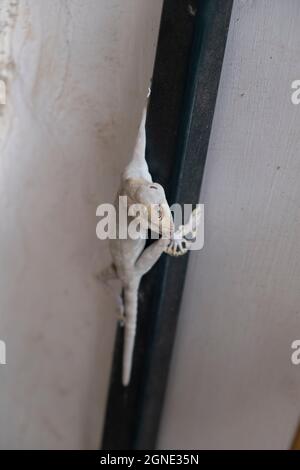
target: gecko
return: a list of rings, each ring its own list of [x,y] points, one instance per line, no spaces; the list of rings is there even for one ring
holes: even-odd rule
[[[195,236],[199,222],[199,215],[198,208],[193,211],[187,224],[181,226],[175,232],[173,217],[167,201],[164,189],[161,185],[153,181],[145,158],[146,142],[146,132],[145,128],[147,111],[147,103],[144,107],[132,159],[125,169],[121,177],[121,184],[115,202],[115,207],[119,212],[119,205],[124,203],[122,196],[127,198],[127,227],[134,218],[131,210],[137,203],[142,209],[140,215],[140,227],[139,236],[133,239],[129,235],[126,239],[120,238],[110,239],[110,250],[113,263],[100,274],[101,282],[107,283],[114,279],[120,279],[122,287],[122,294],[118,296],[119,312],[119,317],[124,330],[123,362],[122,367],[122,383],[125,387],[129,385],[131,373],[138,314],[138,292],[141,279],[154,265],[163,253],[173,256],[181,256],[187,252]],[[149,229],[160,237],[145,248],[147,235]],[[119,233],[119,226],[116,231]]]

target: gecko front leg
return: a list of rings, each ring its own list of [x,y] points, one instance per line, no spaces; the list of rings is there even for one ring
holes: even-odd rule
[[[165,250],[167,254],[174,257],[178,257],[186,254],[191,247],[194,242],[196,238],[198,229],[200,225],[203,215],[203,213],[200,204],[192,212],[192,213],[187,224],[181,226],[175,231],[173,236],[169,244]]]
[[[135,266],[135,271],[142,276],[148,272],[154,265],[158,260],[163,252],[165,251],[169,244],[170,240],[165,238],[161,238],[145,249],[137,260]]]

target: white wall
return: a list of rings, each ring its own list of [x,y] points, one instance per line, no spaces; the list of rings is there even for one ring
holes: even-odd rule
[[[300,108],[291,104],[291,81],[300,78],[300,2],[296,0],[235,0],[207,162],[201,200],[205,205],[205,246],[202,251],[192,253],[189,265],[159,441],[160,448],[238,449],[243,448],[281,449],[289,446],[299,417],[300,369],[290,363],[291,341],[300,338],[300,221],[299,217],[300,185]]]
[[[0,0],[0,20],[9,20],[8,27],[0,31],[0,48],[5,52],[0,63],[0,76],[9,71],[7,103],[0,118],[0,256],[1,264],[0,287],[0,338],[7,344],[7,365],[0,368],[0,448],[97,448],[100,441],[114,338],[115,322],[113,302],[95,279],[95,273],[109,261],[107,246],[96,239],[96,206],[102,202],[112,201],[121,170],[129,159],[143,102],[151,75],[162,0],[16,0],[13,8],[9,0]]]
[[[7,0],[0,0],[0,21],[9,19],[8,27],[0,32],[0,77],[8,77],[8,104],[0,109],[0,256],[0,338],[7,343],[7,366],[0,366],[0,448],[96,448],[100,439],[111,360],[115,323],[113,302],[95,279],[94,274],[109,261],[107,246],[96,240],[96,205],[112,200],[120,172],[129,157],[143,100],[151,74],[162,0],[15,0],[16,8]],[[290,364],[290,343],[299,336],[300,296],[299,208],[300,184],[300,108],[290,103],[290,83],[300,77],[300,5],[298,0],[235,0],[233,14],[201,198],[206,206],[206,237],[204,250],[191,256],[160,436],[160,447],[191,448],[287,448],[299,416],[300,369]]]

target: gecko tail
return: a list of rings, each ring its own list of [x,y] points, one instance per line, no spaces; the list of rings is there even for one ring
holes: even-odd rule
[[[123,361],[122,380],[123,386],[128,386],[130,382],[133,358],[136,331],[137,319],[138,287],[135,285],[126,288],[124,292],[125,314],[124,344],[123,351]]]

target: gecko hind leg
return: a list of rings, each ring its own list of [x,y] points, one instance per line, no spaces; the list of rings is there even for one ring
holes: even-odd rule
[[[121,326],[124,326],[125,320],[124,305],[122,292],[117,292],[110,283],[110,282],[118,279],[117,273],[114,265],[111,264],[95,276],[108,291],[115,301],[117,306],[117,312],[118,310],[117,316]]]

